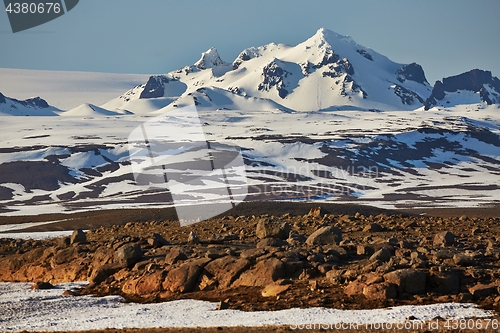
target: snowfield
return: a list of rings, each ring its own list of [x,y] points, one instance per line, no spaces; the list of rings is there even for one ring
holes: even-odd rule
[[[232,310],[217,311],[217,303],[192,300],[183,300],[153,304],[145,304],[123,303],[120,296],[97,297],[85,296],[62,296],[62,291],[82,286],[84,283],[69,283],[57,285],[55,289],[34,291],[29,289],[30,283],[0,283],[0,311],[2,315],[0,322],[0,331],[5,332],[40,331],[59,332],[112,328],[198,327],[211,327],[280,325],[294,327],[310,324],[335,326],[343,323],[354,324],[361,329],[371,324],[386,323],[404,325],[410,316],[414,317],[412,325],[423,324],[425,329],[428,321],[438,318],[442,321],[448,319],[487,318],[492,316],[491,312],[479,309],[476,305],[451,303],[417,306],[402,306],[385,309],[365,310],[343,310],[318,308],[247,312]]]
[[[247,200],[298,200],[351,202],[389,208],[426,207],[471,207],[499,203],[500,197],[500,114],[498,106],[476,106],[466,105],[449,108],[434,108],[430,110],[370,112],[364,111],[340,111],[304,112],[219,110],[198,112],[205,137],[210,142],[239,147],[244,158],[248,191]],[[0,136],[4,148],[0,150],[0,203],[6,215],[18,215],[65,212],[112,208],[163,207],[173,204],[164,183],[151,186],[136,183],[130,162],[128,138],[133,130],[154,116],[129,116],[60,117],[2,117],[3,129]],[[206,184],[186,197],[184,204],[203,201],[201,194],[210,184]],[[33,167],[46,174],[43,182],[29,171]],[[176,119],[165,114],[169,129],[176,128]],[[212,195],[207,201],[218,200]]]

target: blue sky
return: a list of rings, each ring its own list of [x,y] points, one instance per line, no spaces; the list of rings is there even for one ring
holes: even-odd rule
[[[400,63],[416,62],[422,65],[431,84],[445,76],[455,75],[476,68],[491,70],[495,76],[500,76],[500,0],[352,0],[347,1],[327,0],[254,0],[248,1],[202,0],[81,0],[74,9],[62,17],[38,27],[15,34],[11,32],[6,13],[0,13],[0,67],[11,68],[110,72],[123,73],[164,73],[194,63],[206,49],[215,46],[224,60],[230,62],[245,48],[274,42],[295,45],[312,36],[320,26],[352,37],[355,41],[379,52]]]

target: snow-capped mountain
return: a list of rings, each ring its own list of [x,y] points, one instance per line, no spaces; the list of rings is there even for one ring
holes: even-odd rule
[[[146,84],[135,87],[118,98],[105,104],[103,108],[113,110],[126,110],[136,113],[143,113],[142,110],[151,110],[151,104],[170,109],[195,104],[200,109],[229,109],[270,110],[274,109],[304,111],[347,109],[411,110],[422,106],[431,93],[431,87],[427,81],[422,67],[415,63],[405,65],[396,63],[371,49],[358,44],[349,37],[340,35],[322,28],[306,41],[295,46],[272,43],[261,47],[253,47],[243,50],[231,65],[223,61],[214,47],[206,51],[195,64],[164,75],[151,76]]]
[[[12,98],[7,97],[0,93],[0,116],[6,115],[25,116],[52,116],[57,115],[56,111],[61,111],[56,108],[51,106],[44,100],[39,97],[32,98],[24,100],[19,100]]]
[[[431,95],[425,102],[425,109],[427,110],[433,106],[450,106],[462,104],[470,104],[485,103],[489,105],[500,103],[500,80],[492,75],[491,71],[486,71],[475,69],[456,76],[452,76],[436,82]]]

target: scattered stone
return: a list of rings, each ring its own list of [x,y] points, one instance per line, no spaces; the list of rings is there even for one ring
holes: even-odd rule
[[[169,291],[173,293],[184,293],[193,291],[205,265],[211,260],[207,258],[204,258],[185,263],[179,267],[173,269],[169,271],[165,279],[162,284],[164,290]]]
[[[72,234],[70,238],[70,244],[73,244],[78,243],[83,244],[87,243],[87,240],[85,232],[81,229],[76,229]]]
[[[344,293],[349,296],[351,296],[363,294],[363,291],[366,286],[367,285],[363,283],[356,280],[355,281],[351,281],[344,289]]]
[[[229,309],[229,299],[225,299],[227,300],[221,301],[219,303],[217,309],[218,311],[223,310]]]
[[[117,249],[115,253],[115,262],[119,263],[124,267],[131,267],[137,263],[142,257],[142,250],[138,244],[129,243],[124,245]]]
[[[403,293],[418,294],[424,293],[426,288],[426,275],[423,271],[419,270],[411,269],[401,269],[385,274],[384,277],[385,282],[392,283],[396,285],[399,294]]]
[[[453,261],[456,265],[461,266],[473,266],[475,263],[474,257],[472,255],[462,254],[454,254],[453,259]]]
[[[245,258],[249,260],[255,260],[255,259],[264,255],[267,253],[264,249],[254,248],[256,249],[249,249],[244,251],[240,253],[240,257],[243,258]]]
[[[169,265],[172,265],[180,261],[187,260],[188,256],[183,252],[181,248],[177,247],[172,247],[167,253],[165,257],[165,263]]]
[[[288,284],[284,285],[272,284],[267,286],[266,286],[262,292],[261,293],[263,297],[274,297],[286,291],[290,288],[290,285]]]
[[[207,272],[217,280],[220,287],[225,288],[230,286],[241,273],[248,269],[250,265],[249,260],[232,256],[227,256],[222,258],[216,259],[212,261],[205,266],[205,271]]]
[[[30,289],[35,290],[44,290],[53,289],[54,287],[51,283],[45,282],[35,282],[31,287]]]
[[[454,294],[458,294],[460,291],[460,279],[458,275],[454,272],[434,272],[429,276],[428,285],[428,289],[439,294],[445,295]]]
[[[282,222],[271,220],[267,218],[262,218],[257,222],[256,232],[256,236],[261,239],[270,238],[278,238],[284,240],[289,237],[290,229],[290,225],[286,222]]]
[[[288,243],[278,238],[265,238],[263,239],[257,243],[256,247],[258,248],[275,247],[283,247],[288,245]]]
[[[319,218],[325,215],[327,213],[320,207],[313,207],[315,208],[311,208],[307,216],[309,217],[318,218]]]
[[[392,255],[392,253],[386,248],[382,248],[373,254],[369,259],[369,260],[373,262],[374,261],[387,262],[391,259]]]
[[[199,238],[192,230],[189,234],[187,242],[189,244],[199,244],[200,242]]]
[[[321,227],[321,228],[317,230],[308,237],[305,244],[312,245],[324,245],[337,244],[342,241],[342,231],[334,226]]]
[[[150,239],[149,237],[147,241],[149,245],[154,248],[158,248],[163,246],[170,245],[170,243],[166,240],[159,234],[158,233],[154,233]]]
[[[65,290],[62,294],[62,296],[77,296],[78,294],[77,292],[70,290]]]
[[[487,285],[479,283],[469,289],[470,294],[472,295],[474,299],[478,299],[485,298],[485,297],[497,294],[497,286],[493,285]]]
[[[442,231],[444,232],[437,233],[434,237],[433,242],[434,246],[449,246],[454,244],[455,242],[455,235],[452,233],[448,231]]]
[[[278,280],[286,277],[286,273],[285,266],[279,259],[273,258],[268,258],[270,259],[259,261],[253,269],[243,272],[239,278],[235,282],[232,286],[265,286],[274,282]]]
[[[376,223],[372,223],[363,228],[363,232],[380,232],[384,231],[384,228],[380,225]]]
[[[365,286],[362,291],[363,294],[367,299],[372,300],[383,299],[381,300],[393,299],[397,298],[397,292],[396,287],[393,283],[381,282],[383,283],[378,283]]]

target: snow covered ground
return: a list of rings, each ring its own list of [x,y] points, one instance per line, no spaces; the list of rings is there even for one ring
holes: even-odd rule
[[[451,108],[434,108],[430,110],[372,112],[360,111],[297,112],[220,110],[198,112],[206,140],[240,147],[245,160],[249,191],[247,200],[300,200],[352,202],[390,208],[476,206],[499,203],[500,196],[500,114],[498,106],[463,105]],[[137,184],[130,163],[128,137],[133,130],[154,117],[133,115],[123,116],[95,116],[52,117],[2,117],[0,161],[0,205],[5,209],[3,215],[27,215],[113,208],[163,207],[173,205],[165,190]],[[46,174],[42,182],[29,170],[30,166]],[[199,202],[196,190],[184,203]]]
[[[182,300],[164,303],[146,304],[123,303],[120,296],[96,297],[85,296],[77,297],[61,295],[64,290],[82,286],[82,283],[70,283],[57,285],[56,289],[32,291],[29,283],[0,283],[0,331],[5,332],[38,331],[54,331],[67,332],[71,331],[111,328],[191,327],[248,326],[283,325],[293,327],[301,327],[298,325],[317,324],[330,325],[355,324],[359,329],[378,323],[390,323],[394,325],[414,325],[409,327],[417,327],[422,322],[427,322],[439,317],[441,321],[446,319],[481,318],[491,317],[492,313],[478,308],[472,304],[461,304],[451,303],[417,306],[403,306],[385,309],[365,310],[343,310],[319,308],[247,312],[232,310],[216,311],[217,303],[192,300]],[[415,318],[411,323],[407,322],[410,315]]]

